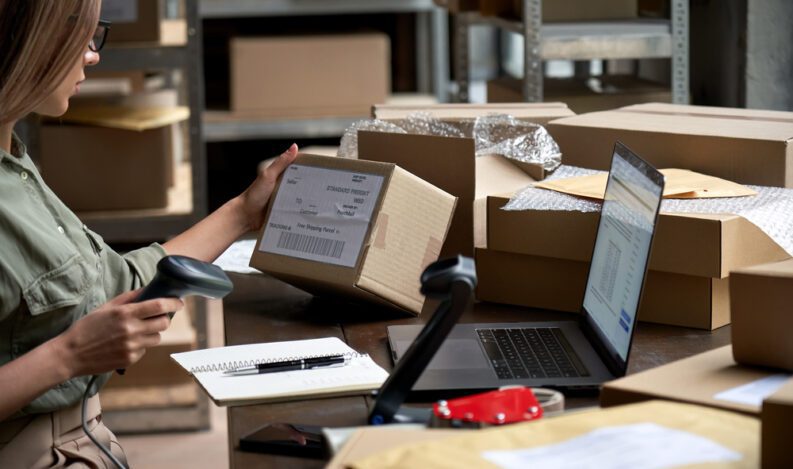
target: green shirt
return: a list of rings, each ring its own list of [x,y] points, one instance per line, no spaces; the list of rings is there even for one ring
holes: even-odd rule
[[[112,250],[99,235],[91,231],[59,199],[45,184],[22,144],[15,136],[11,155],[0,148],[0,365],[4,365],[63,332],[79,319],[120,293],[143,286],[154,277],[157,261],[165,255],[164,249],[157,243],[122,256]],[[44,393],[15,415],[49,412],[70,406],[80,401],[90,376],[70,379]],[[100,385],[106,383],[109,373],[99,380]]]

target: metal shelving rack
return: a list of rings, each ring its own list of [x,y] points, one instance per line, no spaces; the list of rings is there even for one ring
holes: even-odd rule
[[[524,0],[523,16],[522,21],[482,16],[477,13],[462,13],[455,16],[455,79],[458,89],[456,101],[468,102],[470,98],[469,89],[469,29],[474,24],[487,24],[520,34],[524,37],[524,64],[523,97],[528,102],[541,102],[543,98],[543,60],[556,59],[573,60],[667,58],[672,58],[672,88],[673,102],[684,104],[689,102],[689,48],[688,43],[689,9],[688,0],[673,0],[670,20],[643,19],[602,22],[558,23],[542,24],[542,0]]]
[[[419,92],[426,93],[432,91],[440,101],[448,101],[448,91],[449,85],[447,36],[448,28],[446,11],[434,5],[433,0],[269,0],[265,2],[258,0],[200,0],[200,17],[205,18],[228,18],[323,15],[390,13],[416,13],[417,29],[416,37],[417,45],[416,52]],[[353,118],[336,118],[273,120],[235,118],[226,112],[210,111],[204,115],[204,137],[206,142],[227,141],[250,139],[311,138],[340,137],[349,125],[359,119]]]

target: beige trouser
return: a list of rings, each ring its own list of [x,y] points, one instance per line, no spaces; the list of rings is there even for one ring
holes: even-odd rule
[[[25,417],[0,423],[0,468],[46,468],[59,467],[82,468],[114,468],[113,463],[90,441],[81,428],[81,402],[77,405],[51,413]],[[87,411],[88,427],[94,436],[120,460],[126,464],[126,457],[115,436],[102,422],[99,398],[95,395],[88,400]]]

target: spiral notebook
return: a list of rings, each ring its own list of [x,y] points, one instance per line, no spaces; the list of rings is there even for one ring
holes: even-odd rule
[[[379,388],[388,377],[388,373],[374,362],[368,355],[358,353],[338,338],[326,338],[230,346],[172,354],[171,358],[191,374],[218,406],[250,404],[304,399],[310,397],[323,397],[366,393]],[[340,367],[324,368],[238,376],[225,374],[225,370],[263,363],[293,359],[327,356],[340,354],[350,358],[349,363]]]

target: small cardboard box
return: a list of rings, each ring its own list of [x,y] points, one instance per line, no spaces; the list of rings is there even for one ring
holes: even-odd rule
[[[637,0],[599,0],[595,2],[586,0],[554,0],[542,2],[542,21],[547,22],[584,21],[624,19],[635,18],[637,14]],[[524,4],[524,0],[479,0],[479,12],[486,16],[499,16],[513,18],[522,18]]]
[[[589,267],[589,261],[580,261],[499,251],[488,249],[476,249],[478,281],[476,293],[478,300],[563,311],[580,313]],[[649,270],[638,315],[640,321],[712,330],[730,323],[729,303],[728,279],[693,276]]]
[[[168,189],[174,182],[174,144],[175,126],[189,117],[189,109],[182,107],[166,108],[75,108],[59,120],[69,125],[48,124],[41,126],[41,166],[44,180],[61,199],[74,211],[94,211],[163,208],[168,205]]]
[[[776,368],[793,371],[793,298],[793,259],[749,267],[731,272],[731,285],[730,292],[733,322],[732,333],[733,350],[735,361],[744,364]]]
[[[731,347],[729,345],[603,384],[600,394],[600,403],[603,408],[655,399],[661,399],[698,404],[755,415],[760,413],[762,400],[766,395],[775,392],[784,382],[785,376],[776,376],[774,371],[739,365],[733,360]],[[733,397],[728,399],[723,393],[748,384],[755,384],[755,389],[744,388],[744,393],[732,392]],[[769,385],[767,381],[758,382],[767,378],[773,381]]]
[[[544,178],[545,174],[541,167],[512,161],[497,155],[476,157],[474,138],[465,138],[386,133],[382,132],[358,131],[358,158],[377,161],[392,162],[459,198],[459,202],[449,235],[442,251],[442,257],[462,254],[470,257],[474,256],[474,246],[485,246],[486,218],[486,195],[521,189],[535,180]],[[426,113],[445,122],[457,123],[492,114],[507,114],[521,120],[542,125],[559,116],[573,114],[563,103],[517,104],[497,105],[444,104],[425,106],[397,105],[376,105],[372,111],[373,117],[387,121],[399,121],[416,112]]]
[[[670,88],[650,81],[638,79],[631,76],[610,76],[602,78],[599,90],[593,89],[582,80],[545,78],[543,82],[544,99],[548,101],[557,101],[564,102],[571,110],[577,114],[608,110],[635,104],[657,102],[671,102],[672,96]],[[523,101],[521,80],[509,77],[501,77],[487,82],[487,101],[493,103],[510,103]]]
[[[565,164],[608,171],[615,142],[619,140],[656,167],[688,169],[744,184],[786,187],[793,187],[793,112],[783,112],[652,103],[635,105],[609,111],[591,113],[555,120],[547,128],[560,146]]]
[[[762,467],[767,468],[793,467],[793,450],[791,450],[790,423],[793,419],[793,379],[783,386],[779,390],[763,401],[761,413],[761,457]]]
[[[164,0],[102,0],[101,18],[112,22],[111,29],[108,36],[108,42],[155,42],[165,45],[184,45],[187,40],[187,28],[185,19],[164,19],[165,8]]]
[[[231,86],[231,111],[237,115],[268,118],[307,118],[337,116],[367,116],[373,104],[385,101],[390,92],[390,47],[388,37],[380,32],[366,34],[233,38],[230,44]]]
[[[452,13],[458,13],[465,12],[478,11],[479,7],[479,2],[482,0],[434,0],[434,3],[440,7],[446,8]]]
[[[397,307],[415,314],[420,314],[425,298],[420,292],[420,275],[424,268],[438,258],[449,228],[457,199],[394,164],[303,154],[286,170],[267,208],[266,218],[250,263],[254,267],[312,293],[346,295],[354,298]]]

